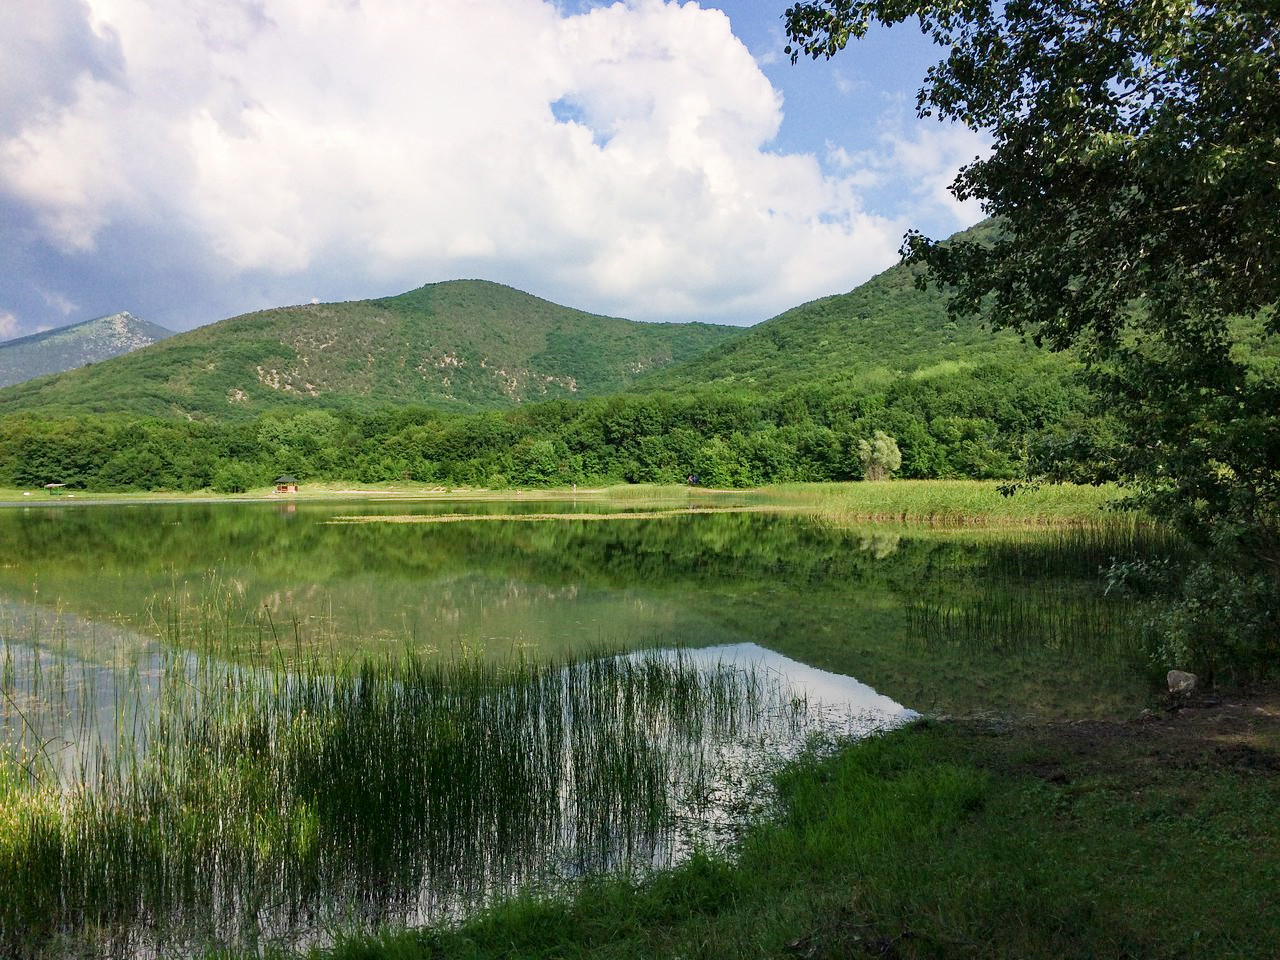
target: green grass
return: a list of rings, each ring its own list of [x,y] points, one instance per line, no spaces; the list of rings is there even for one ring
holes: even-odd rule
[[[630,484],[602,487],[488,488],[415,483],[364,483],[350,480],[303,483],[299,494],[276,495],[271,487],[258,488],[239,494],[156,492],[108,493],[73,491],[52,494],[42,489],[0,488],[0,503],[56,503],[82,501],[135,502],[257,500],[335,501],[377,499],[500,500],[578,499],[602,501],[672,503],[735,501],[802,509],[838,522],[897,521],[944,525],[996,525],[1093,523],[1131,516],[1114,510],[1124,495],[1118,487],[1057,484],[1019,490],[1011,496],[1001,495],[998,482],[974,480],[896,480],[873,482],[780,484],[749,490],[716,490],[682,485]]]
[[[892,480],[886,481],[827,484],[789,484],[768,488],[782,502],[793,502],[814,508],[819,514],[833,521],[858,522],[891,520],[946,525],[1019,525],[1093,523],[1125,517],[1114,512],[1123,495],[1119,487],[1058,484],[1019,489],[1010,495],[1001,494],[1001,485],[994,481],[966,480]]]
[[[1190,737],[1172,747],[1158,733],[1119,724],[1071,731],[1068,727],[925,723],[853,747],[832,758],[798,763],[781,778],[783,805],[774,819],[761,823],[744,838],[736,861],[705,856],[641,882],[600,881],[567,898],[519,897],[457,925],[352,938],[310,956],[347,960],[442,958],[825,957],[972,958],[1243,958],[1270,956],[1280,935],[1280,902],[1272,895],[1280,878],[1280,783],[1272,774],[1218,759],[1211,748]]]

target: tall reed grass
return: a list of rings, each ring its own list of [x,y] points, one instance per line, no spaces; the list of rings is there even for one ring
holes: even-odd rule
[[[1061,484],[1022,489],[1010,496],[1002,495],[999,482],[970,480],[892,480],[826,484],[783,484],[765,489],[777,503],[800,503],[831,522],[897,521],[945,526],[1025,526],[1091,524],[1118,515],[1113,511],[1123,496],[1115,486],[1096,487]]]
[[[1145,656],[1143,625],[1150,611],[1130,598],[1109,596],[1104,588],[1106,572],[1115,562],[1176,555],[1187,546],[1166,527],[1119,521],[1053,530],[1022,538],[1010,536],[975,546],[969,564],[948,570],[945,584],[906,603],[909,637],[926,646],[959,646],[976,651],[1056,651],[1097,660],[1132,661]]]
[[[805,707],[777,683],[740,668],[700,668],[681,655],[601,656],[575,662],[494,664],[401,657],[337,664],[314,660],[232,665],[212,653],[151,646],[107,688],[105,674],[54,643],[0,640],[4,727],[11,746],[0,763],[0,956],[138,956],[220,945],[239,947],[323,940],[325,929],[439,919],[511,890],[605,870],[636,870],[667,862],[679,846],[675,825],[714,797],[729,745],[772,725],[793,736]]]

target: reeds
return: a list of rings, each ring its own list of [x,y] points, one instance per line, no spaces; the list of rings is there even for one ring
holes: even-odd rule
[[[410,654],[355,664],[231,665],[211,654],[151,646],[106,689],[99,671],[58,648],[3,639],[4,715],[12,746],[0,767],[0,953],[6,956],[143,955],[196,946],[307,942],[332,927],[439,919],[513,889],[603,870],[644,869],[669,860],[678,843],[674,824],[715,794],[727,746],[772,725],[792,737],[806,705],[742,668],[700,668],[681,655],[601,656],[577,662],[488,664],[465,660],[429,661]]]
[[[822,484],[783,484],[765,489],[778,502],[795,502],[811,508],[815,514],[836,525],[872,521],[893,521],[948,527],[986,526],[992,527],[1089,525],[1105,519],[1122,498],[1119,490],[1111,486],[1096,487],[1058,484],[1020,490],[1011,496],[1004,496],[997,481],[957,480],[895,480],[887,481]]]
[[[1134,660],[1144,655],[1142,626],[1148,611],[1132,599],[1106,595],[1103,574],[1116,561],[1175,555],[1186,546],[1168,529],[1141,523],[1110,522],[1019,537],[1012,536],[973,545],[968,562],[948,570],[947,582],[906,604],[909,637],[927,646],[953,645],[976,651],[1050,651],[1105,660]]]

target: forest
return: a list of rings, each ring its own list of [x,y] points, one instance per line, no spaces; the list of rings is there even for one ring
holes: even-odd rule
[[[579,401],[555,400],[504,411],[451,414],[416,405],[360,409],[279,410],[246,421],[182,420],[105,414],[9,415],[0,422],[0,486],[30,489],[57,482],[73,489],[110,491],[149,490],[242,492],[288,472],[301,480],[402,481],[497,487],[621,482],[648,483],[697,482],[715,487],[741,487],[780,482],[861,479],[865,472],[858,445],[881,433],[895,440],[902,458],[895,475],[911,478],[1012,478],[1034,458],[1066,444],[1096,446],[1105,442],[1109,427],[1103,416],[1088,415],[1089,395],[1072,368],[1059,363],[1030,364],[994,358],[976,366],[956,364],[858,387],[846,384],[825,388],[811,381],[771,395],[718,386],[670,393],[629,394]]]

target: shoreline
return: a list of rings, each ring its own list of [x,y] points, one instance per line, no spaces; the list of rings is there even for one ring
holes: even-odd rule
[[[51,494],[43,490],[0,489],[0,508],[187,504],[457,503],[577,502],[642,504],[685,503],[703,498],[735,501],[735,505],[808,512],[834,523],[897,523],[944,527],[1071,526],[1112,521],[1139,522],[1142,516],[1113,509],[1122,497],[1119,488],[1058,485],[1026,489],[1009,496],[1001,494],[999,481],[951,480],[890,480],[778,485],[744,489],[619,484],[606,486],[499,489],[436,485],[362,485],[333,482],[319,483],[296,493],[276,493],[262,487],[242,494],[220,494],[206,490],[190,492],[117,492],[77,491]]]
[[[549,957],[656,958],[672,957],[1016,957],[1028,960],[1117,956],[1227,958],[1270,955],[1280,934],[1280,901],[1266,896],[1280,867],[1280,821],[1240,812],[1273,810],[1280,792],[1280,692],[1271,689],[1185,705],[1170,701],[1124,720],[1055,721],[983,717],[926,718],[845,747],[833,755],[796,760],[779,775],[781,802],[776,815],[752,822],[731,855],[702,854],[679,866],[634,878],[602,877],[566,893],[519,892],[455,923],[367,932],[339,931],[334,946],[270,956],[322,960]],[[219,960],[248,960],[250,954],[232,951]]]

